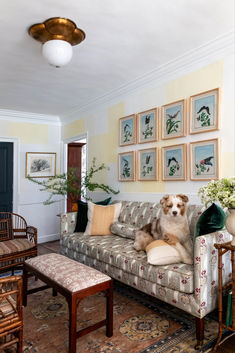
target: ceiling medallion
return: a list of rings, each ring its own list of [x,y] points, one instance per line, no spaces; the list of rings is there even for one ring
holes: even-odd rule
[[[69,19],[59,17],[55,17],[46,20],[42,23],[35,24],[31,26],[28,31],[29,35],[33,37],[36,40],[42,43],[42,53],[49,63],[54,66],[59,67],[66,65],[71,60],[72,56],[72,46],[76,45],[82,42],[85,38],[85,32],[77,27],[73,21]]]

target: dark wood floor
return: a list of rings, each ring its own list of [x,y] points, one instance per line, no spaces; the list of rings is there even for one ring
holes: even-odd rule
[[[59,241],[52,241],[54,242],[50,242],[41,244],[38,245],[38,255],[40,255],[47,254],[52,252],[59,253],[60,246]],[[218,348],[216,352],[219,353],[234,353],[235,351],[235,334],[229,338],[222,343]]]
[[[40,255],[47,254],[52,252],[59,253],[60,246],[59,241],[51,241],[53,242],[41,243],[43,244],[38,244],[38,255]]]

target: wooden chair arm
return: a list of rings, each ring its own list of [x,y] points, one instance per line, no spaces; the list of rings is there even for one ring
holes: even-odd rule
[[[34,245],[37,245],[37,228],[36,228],[32,226],[27,226],[26,229],[26,233],[29,240],[30,241],[36,244]]]

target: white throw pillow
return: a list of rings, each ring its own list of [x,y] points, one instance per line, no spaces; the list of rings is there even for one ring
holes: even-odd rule
[[[179,254],[177,250],[172,246],[166,243],[165,241],[161,240],[156,240],[152,242],[146,247],[147,259],[148,263],[152,264],[153,265],[164,265],[178,263],[182,262]]]

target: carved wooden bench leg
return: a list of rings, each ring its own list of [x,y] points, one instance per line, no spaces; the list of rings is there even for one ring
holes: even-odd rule
[[[110,287],[106,292],[106,321],[107,319],[106,328],[106,336],[108,337],[112,337],[113,333],[113,282],[111,282]]]
[[[68,299],[69,313],[69,352],[72,353],[76,353],[76,335],[77,329],[76,331],[77,313],[77,302],[75,294],[74,296],[73,294],[69,300]]]
[[[202,318],[197,318],[196,316],[195,320],[196,328],[196,335],[197,343],[195,347],[195,349],[200,349],[203,344],[204,334],[204,317]]]

